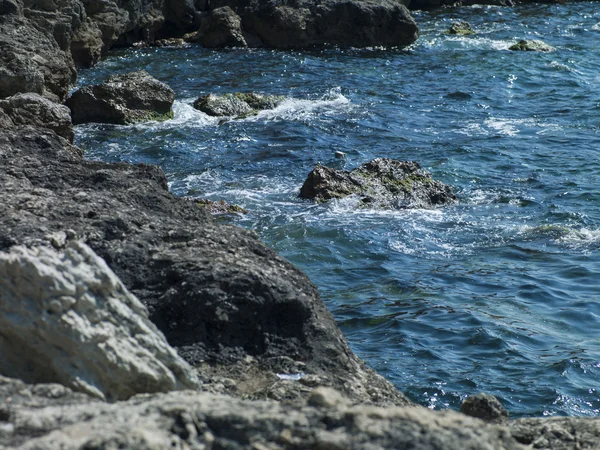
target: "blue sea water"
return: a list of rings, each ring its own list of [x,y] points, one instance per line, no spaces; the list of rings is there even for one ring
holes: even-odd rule
[[[215,51],[193,46],[182,49],[134,49],[114,51],[94,69],[80,72],[79,85],[101,82],[110,74],[145,69],[176,91],[175,119],[132,126],[84,125],[76,128],[76,139],[89,159],[154,163],[163,166],[174,194],[224,200],[247,207],[249,214],[229,219],[234,223],[257,231],[266,243],[303,270],[317,286],[355,352],[417,402],[435,409],[457,408],[465,396],[483,391],[496,395],[514,417],[548,415],[598,415],[600,409],[600,101],[600,5],[586,2],[563,5],[533,5],[510,8],[473,7],[414,13],[422,34],[417,42],[407,49],[333,49],[292,52],[238,49]],[[461,201],[455,205],[438,209],[393,211],[357,210],[351,198],[320,205],[296,198],[307,173],[318,163],[350,169],[377,157],[417,161],[437,178],[453,186]],[[190,106],[200,94],[251,91],[284,95],[287,100],[274,110],[261,112],[258,116],[221,124]],[[552,53],[512,52],[507,47],[521,39],[541,39],[557,49]],[[478,33],[464,38],[444,33],[455,20],[467,20]],[[345,161],[334,157],[337,150],[347,153]]]

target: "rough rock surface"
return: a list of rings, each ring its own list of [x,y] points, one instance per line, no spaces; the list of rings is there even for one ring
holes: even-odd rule
[[[246,47],[247,43],[243,35],[240,18],[230,7],[226,6],[225,7],[217,8],[211,11],[209,15],[205,16],[202,20],[198,33],[200,41],[204,47],[214,48],[219,47]]]
[[[324,202],[334,198],[342,198],[352,195],[360,197],[360,207],[397,208],[428,208],[453,202],[457,199],[449,186],[435,180],[415,162],[404,162],[383,158],[378,158],[351,171],[343,171],[322,166],[318,166],[310,172],[300,191],[300,197],[314,200],[318,202]]]
[[[311,384],[326,384],[341,390],[355,400],[405,404],[409,402],[391,384],[368,368],[352,353],[332,317],[319,297],[317,290],[304,274],[259,242],[253,233],[239,228],[214,224],[208,211],[189,200],[176,198],[168,192],[166,177],[158,167],[144,165],[110,164],[81,160],[77,149],[53,133],[26,128],[17,130],[0,130],[0,180],[5,200],[0,203],[0,250],[14,245],[56,241],[54,235],[66,233],[66,241],[77,239],[87,244],[102,257],[130,291],[149,308],[151,319],[186,360],[205,371],[204,380],[246,380],[236,389],[245,395],[291,397],[304,395]],[[305,372],[304,384],[294,383],[290,391],[285,390],[290,381],[278,380],[276,374],[293,374]]]
[[[229,117],[242,118],[257,114],[260,110],[272,109],[278,106],[285,98],[281,96],[268,95],[253,93],[247,93],[235,92],[237,93],[220,95],[211,94],[199,97],[194,103],[195,108],[211,116],[215,116],[220,117],[225,116]]]
[[[444,7],[448,7],[480,5],[505,6],[514,6],[514,0],[441,0],[409,0],[409,8],[412,10],[430,10]]]
[[[166,391],[199,386],[196,377],[190,366],[181,359],[147,316],[147,310],[123,285],[102,259],[84,244],[71,241],[63,252],[44,247],[28,248],[20,246],[13,247],[9,253],[0,253],[0,308],[3,313],[0,317],[0,373],[32,382],[56,382],[100,398],[111,400],[126,399],[137,393]],[[58,233],[50,238],[59,246],[65,244],[66,233]]]
[[[454,22],[448,30],[448,34],[457,35],[469,35],[476,34],[476,33],[468,22],[460,21],[458,22]]]
[[[517,43],[509,47],[509,50],[518,51],[530,51],[547,52],[551,52],[555,50],[555,48],[551,46],[540,40],[522,40]]]
[[[140,397],[116,404],[90,402],[81,396],[75,396],[62,387],[54,385],[28,386],[14,380],[0,378],[0,399],[12,398],[11,403],[4,403],[0,425],[5,431],[0,434],[0,444],[19,449],[72,450],[81,449],[92,450],[126,448],[143,450],[184,449],[259,449],[397,449],[412,448],[422,450],[516,450],[525,448],[513,438],[508,428],[489,424],[452,411],[434,412],[422,407],[405,408],[352,405],[338,394],[321,392],[311,397],[312,406],[264,401],[244,401],[226,396],[186,391]],[[591,429],[598,429],[598,421],[590,422]],[[314,396],[324,400],[316,403]]]
[[[53,130],[59,135],[67,139],[72,143],[74,136],[73,127],[69,109],[65,106],[51,101],[37,94],[31,93],[25,93],[23,94],[18,94],[0,101],[0,108],[11,120],[13,126],[30,125],[44,127]]]
[[[193,199],[194,202],[200,206],[205,208],[211,212],[211,214],[243,214],[247,213],[247,210],[238,205],[226,203],[224,200],[214,201],[206,199]]]
[[[144,70],[126,74],[110,76],[105,83],[92,86],[86,86],[73,93],[65,104],[71,109],[73,123],[78,124],[92,122],[122,124],[128,124],[151,120],[165,120],[173,117],[172,107],[174,100],[174,93],[171,88],[152,77]]]
[[[416,23],[402,2],[391,0],[327,0],[316,2],[309,0],[284,0],[280,1],[270,0],[215,0],[210,2],[212,9],[228,5],[240,16],[243,29],[247,32],[246,40],[251,47],[254,41],[268,47],[279,48],[302,48],[321,45],[331,45],[360,47],[379,46],[406,46],[417,40],[418,32]]]
[[[501,404],[496,397],[488,394],[481,393],[476,395],[467,397],[461,405],[460,410],[464,414],[481,419],[487,422],[496,423],[508,423],[508,413]]]

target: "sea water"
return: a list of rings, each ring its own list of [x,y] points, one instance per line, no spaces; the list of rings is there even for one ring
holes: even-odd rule
[[[309,51],[285,51],[246,49],[210,50],[193,45],[186,48],[133,49],[114,51],[94,69],[80,72],[79,85],[101,82],[110,74],[143,69],[172,87],[176,94],[174,120],[129,126],[87,125],[76,127],[76,140],[91,160],[158,163],[168,175],[171,190],[177,195],[224,200],[247,208],[249,214],[230,217],[229,222],[257,231],[261,239],[308,274],[347,337],[354,351],[415,401],[434,409],[457,408],[466,396],[484,391],[497,396],[514,417],[548,415],[597,415],[600,410],[600,185],[600,5],[593,2],[562,5],[533,5],[508,8],[480,6],[414,13],[421,33],[417,42],[407,49],[325,49]],[[376,157],[416,160],[437,179],[453,186],[460,202],[439,209],[389,211],[358,209],[353,198],[318,205],[298,198],[299,189],[308,174],[318,163],[349,170]],[[250,91],[286,96],[281,106],[249,118],[222,123],[192,108],[193,101],[202,94]],[[557,50],[549,53],[508,51],[519,39],[542,39]],[[467,20],[478,34],[462,37],[445,34],[455,20]],[[335,151],[345,152],[345,159],[335,158]]]

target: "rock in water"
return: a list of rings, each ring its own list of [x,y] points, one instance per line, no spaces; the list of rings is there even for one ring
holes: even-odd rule
[[[174,100],[174,93],[170,87],[149,75],[145,70],[121,75],[110,76],[106,82],[100,85],[86,86],[78,90],[67,100],[66,104],[71,110],[74,124],[93,122],[120,124],[128,124],[152,120],[166,120],[173,117],[172,107]]]
[[[334,198],[343,198],[350,195],[358,195],[361,199],[361,206],[367,207],[390,208],[428,208],[453,202],[457,199],[450,187],[439,181],[433,180],[429,173],[420,168],[419,164],[415,162],[404,162],[383,158],[378,158],[351,171],[338,170],[319,165],[309,174],[300,191],[300,198],[312,199],[318,202],[324,202]]]
[[[217,95],[211,94],[199,97],[194,103],[195,108],[211,116],[223,117],[226,116],[232,116],[236,118],[242,118],[255,115],[261,110],[272,109],[278,106],[285,98],[281,96],[268,95],[253,93],[245,93],[237,92],[232,94]]]
[[[448,30],[448,34],[459,35],[469,35],[476,34],[471,25],[467,22],[463,21],[459,21],[452,24]]]
[[[492,395],[482,393],[476,395],[467,397],[463,402],[460,407],[461,412],[472,417],[475,417],[491,423],[507,423],[509,415],[507,410],[502,405],[497,398]]]
[[[47,247],[28,248],[23,246],[13,247],[9,253],[0,253],[0,349],[0,373],[32,382],[56,382],[99,398],[111,400],[126,399],[137,393],[158,392],[199,386],[193,370],[181,359],[148,317],[146,308],[130,293],[102,259],[83,243],[71,242],[63,253]]]
[[[547,44],[540,40],[522,40],[515,44],[509,47],[509,50],[516,51],[529,51],[548,52],[555,51],[555,48]]]

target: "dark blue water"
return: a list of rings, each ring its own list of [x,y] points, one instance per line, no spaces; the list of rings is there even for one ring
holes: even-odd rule
[[[81,73],[80,84],[99,82],[112,73],[144,69],[171,86],[177,94],[174,120],[128,127],[91,125],[78,127],[76,140],[93,160],[159,163],[168,175],[173,193],[226,200],[246,207],[250,214],[232,219],[234,223],[257,231],[265,242],[302,269],[316,284],[355,352],[417,402],[436,408],[457,408],[464,396],[483,391],[497,395],[513,416],[548,415],[597,415],[600,410],[600,173],[600,7],[597,2],[562,5],[538,5],[510,8],[474,7],[415,14],[422,34],[416,45],[404,50],[371,49],[288,52],[263,50],[149,49],[114,52],[95,69]],[[307,173],[318,163],[351,169],[376,157],[417,160],[437,178],[454,186],[461,200],[457,205],[434,210],[393,211],[355,210],[355,200],[347,199],[319,206],[296,198]],[[222,124],[190,107],[200,94],[250,90],[287,96],[284,105],[251,118]],[[511,52],[506,49],[521,38],[542,39],[557,49],[551,53]],[[468,20],[479,33],[469,37],[448,36],[444,32],[456,19]],[[347,154],[346,161],[333,158],[337,149]]]

